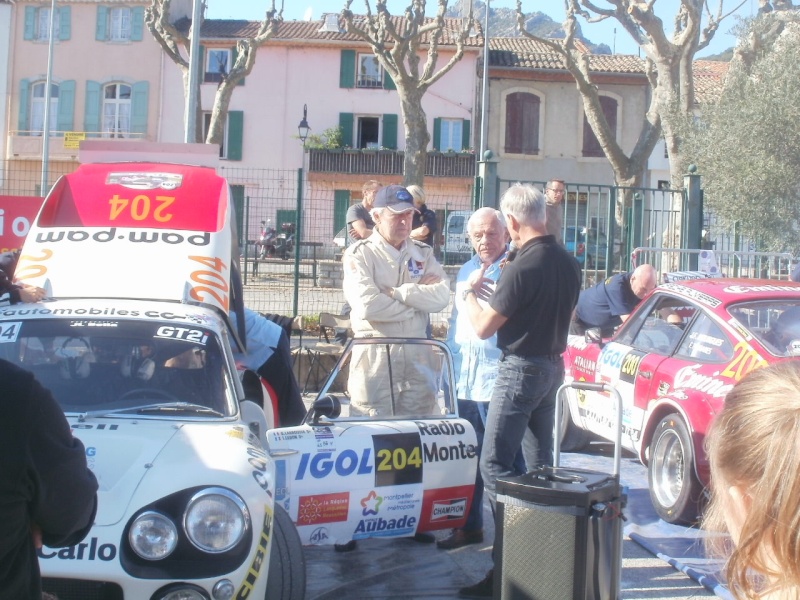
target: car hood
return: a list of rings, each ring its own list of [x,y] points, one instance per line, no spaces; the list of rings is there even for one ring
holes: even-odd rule
[[[181,427],[174,422],[162,421],[116,419],[99,422],[79,422],[75,419],[69,419],[74,435],[81,440],[86,448],[87,462],[99,482],[98,507],[94,525],[107,526],[119,522],[125,515],[131,500],[145,475],[155,464],[159,455],[175,436]]]

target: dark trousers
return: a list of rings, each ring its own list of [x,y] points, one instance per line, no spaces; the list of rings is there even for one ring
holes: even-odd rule
[[[278,417],[280,426],[288,426],[299,425],[305,417],[307,411],[303,402],[298,382],[293,372],[289,338],[284,331],[280,336],[278,345],[271,357],[257,370],[258,374],[266,380],[276,393],[278,400]]]

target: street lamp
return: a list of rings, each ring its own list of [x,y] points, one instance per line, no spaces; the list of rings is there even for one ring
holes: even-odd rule
[[[307,121],[307,105],[304,104],[303,111],[303,117],[298,127],[298,136],[304,146],[307,138],[311,129]]]
[[[310,127],[307,120],[307,105],[304,103],[303,112],[303,117],[298,126],[298,136],[302,143],[303,147],[303,151],[301,159],[301,166],[298,170],[298,191],[296,221],[295,236],[295,282],[293,300],[293,315],[295,318],[298,314],[299,286],[300,247],[302,219],[303,213],[303,184],[305,157],[305,144],[311,128]]]

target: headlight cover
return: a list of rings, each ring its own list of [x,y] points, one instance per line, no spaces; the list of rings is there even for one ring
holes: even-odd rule
[[[174,550],[178,541],[178,533],[175,524],[167,517],[155,511],[146,511],[135,519],[128,533],[129,542],[135,553],[145,560],[160,560],[169,556]]]
[[[237,494],[225,488],[214,487],[203,490],[194,495],[188,504],[184,517],[184,530],[191,543],[200,550],[210,553],[220,553],[228,551],[239,543],[250,527],[250,516],[246,504]]]

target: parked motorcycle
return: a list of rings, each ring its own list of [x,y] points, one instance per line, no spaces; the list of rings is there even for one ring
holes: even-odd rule
[[[257,242],[256,243],[256,254],[257,258],[262,259],[275,256],[276,254],[276,247],[275,243],[278,235],[276,230],[269,226],[269,221],[265,222],[261,222],[262,228],[261,233]]]
[[[281,233],[275,238],[275,254],[281,256],[282,260],[287,260],[294,248],[294,244],[295,224],[290,222],[281,224]]]

